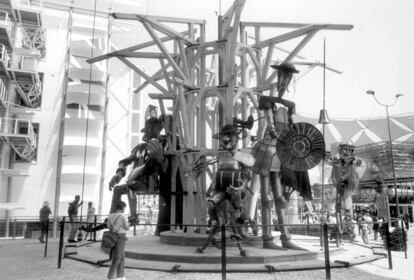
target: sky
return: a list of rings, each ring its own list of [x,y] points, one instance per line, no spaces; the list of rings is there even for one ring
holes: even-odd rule
[[[349,24],[355,27],[349,31],[320,31],[299,54],[309,61],[323,61],[323,41],[326,40],[326,64],[344,72],[340,75],[326,71],[326,108],[331,118],[344,119],[379,117],[385,116],[385,108],[377,104],[372,97],[366,94],[366,90],[374,90],[378,99],[383,103],[392,104],[397,93],[403,94],[396,104],[389,109],[390,115],[414,113],[414,69],[411,65],[414,61],[414,33],[411,29],[414,25],[414,1],[406,0],[295,0],[283,1],[277,0],[247,0],[241,17],[242,21]],[[207,40],[217,40],[217,15],[220,11],[220,1],[194,0],[148,0],[147,14],[199,19],[205,19],[207,23]],[[322,108],[323,88],[323,68],[317,68],[295,82],[287,97],[296,102],[298,113],[310,116],[317,116]],[[221,0],[221,11],[222,15],[232,4],[232,0]],[[300,71],[305,69],[298,67]]]

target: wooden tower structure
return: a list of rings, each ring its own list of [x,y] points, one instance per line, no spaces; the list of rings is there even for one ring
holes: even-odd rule
[[[138,95],[147,89],[154,90],[148,93],[151,98],[158,100],[161,113],[168,113],[166,103],[172,104],[172,125],[178,137],[171,137],[168,153],[173,157],[171,182],[172,186],[171,221],[175,221],[174,211],[175,207],[175,184],[177,171],[180,176],[184,191],[183,204],[183,224],[206,224],[206,210],[205,199],[207,176],[211,177],[213,173],[209,168],[200,178],[194,178],[191,172],[192,163],[202,154],[215,154],[214,146],[208,147],[207,140],[225,124],[232,122],[235,116],[245,119],[258,105],[258,96],[274,91],[277,72],[269,71],[271,62],[275,60],[274,51],[278,44],[299,38],[299,42],[280,62],[293,60],[318,31],[325,30],[352,30],[352,25],[257,22],[241,22],[241,14],[246,0],[236,0],[224,15],[219,16],[219,33],[216,41],[206,41],[205,21],[201,20],[133,14],[113,13],[114,19],[141,22],[149,36],[149,40],[133,46],[117,50],[92,58],[88,62],[93,63],[114,57],[123,62],[145,80],[135,91]],[[139,59],[152,59],[157,68],[153,73],[144,72],[138,65]],[[275,30],[275,36],[268,38],[262,38],[263,28]],[[313,68],[314,63],[301,63]],[[259,124],[259,135],[263,125]],[[243,145],[249,145],[247,139]]]

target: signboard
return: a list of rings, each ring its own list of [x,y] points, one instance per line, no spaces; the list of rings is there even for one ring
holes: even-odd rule
[[[389,204],[388,195],[384,194],[379,194],[377,197],[377,204],[378,216],[380,216],[384,217],[385,220],[389,221],[390,219]]]

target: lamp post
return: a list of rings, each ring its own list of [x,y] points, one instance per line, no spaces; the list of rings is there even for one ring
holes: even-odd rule
[[[389,145],[391,156],[392,171],[393,177],[393,183],[395,194],[396,202],[397,218],[398,218],[400,214],[399,209],[399,203],[397,185],[396,181],[395,168],[394,162],[393,151],[392,141],[390,127],[389,113],[388,108],[396,104],[399,97],[403,96],[403,94],[397,94],[396,93],[394,102],[391,104],[385,104],[381,102],[377,99],[375,95],[375,91],[371,90],[367,90],[366,93],[373,96],[374,100],[380,105],[386,108],[387,126],[388,129]]]

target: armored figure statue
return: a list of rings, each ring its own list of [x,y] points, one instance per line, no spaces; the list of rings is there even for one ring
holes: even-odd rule
[[[263,110],[266,121],[266,129],[263,138],[253,147],[252,154],[256,160],[252,170],[256,173],[260,175],[260,186],[262,207],[263,241],[263,248],[272,249],[303,249],[292,243],[286,222],[286,210],[291,193],[287,191],[288,188],[298,191],[305,200],[312,200],[311,188],[307,171],[297,171],[287,168],[277,155],[276,146],[278,138],[293,122],[292,116],[295,112],[295,103],[282,98],[287,88],[294,73],[298,73],[293,64],[289,63],[283,63],[279,65],[274,65],[271,67],[278,70],[278,80],[276,86],[278,92],[278,96],[260,96],[258,110]],[[275,204],[278,223],[280,224],[281,236],[280,236],[282,247],[276,245],[271,234],[271,215],[273,203]],[[306,148],[302,142],[298,142],[301,150]]]
[[[352,198],[352,194],[355,189],[359,183],[359,176],[357,172],[356,168],[361,165],[361,160],[356,160],[354,153],[355,146],[349,143],[341,142],[338,147],[339,158],[333,158],[331,161],[332,167],[331,178],[332,182],[336,189],[336,204],[335,209],[337,214],[344,210],[352,216],[353,215]]]
[[[160,133],[163,128],[162,120],[151,116],[146,122],[142,132],[144,132],[143,141],[134,147],[131,152],[130,156],[121,160],[118,167],[116,174],[111,180],[109,184],[110,191],[113,189],[113,194],[110,213],[112,213],[117,202],[120,201],[123,194],[127,194],[129,202],[131,216],[129,218],[130,224],[138,223],[136,194],[143,193],[156,193],[159,186],[159,176],[166,171],[168,163],[165,156],[163,147],[159,139]],[[125,168],[133,162],[133,169],[128,178],[125,184],[115,186],[126,174]]]
[[[246,191],[250,191],[247,185],[251,176],[250,169],[254,162],[254,158],[249,153],[237,150],[237,143],[239,139],[246,137],[246,132],[242,129],[238,129],[235,125],[227,124],[222,129],[220,133],[214,135],[213,138],[219,139],[223,149],[219,153],[218,158],[213,160],[208,163],[217,163],[218,169],[214,176],[215,179],[210,188],[207,204],[209,217],[212,224],[212,228],[204,245],[195,251],[202,253],[210,242],[214,243],[214,236],[220,229],[220,224],[225,223],[230,227],[231,233],[231,238],[236,242],[242,256],[245,256],[246,252],[242,248],[239,241],[246,237],[243,232],[241,226],[245,220],[249,220],[255,231],[255,225],[252,219],[244,213],[243,204],[243,199],[246,195]],[[205,166],[207,162],[203,160],[198,164]]]

